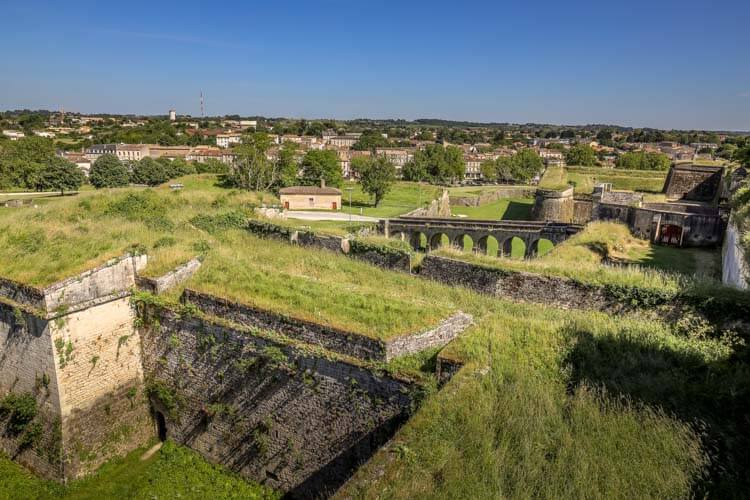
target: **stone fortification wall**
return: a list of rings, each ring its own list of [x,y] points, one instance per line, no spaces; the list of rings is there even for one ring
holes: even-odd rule
[[[680,318],[686,310],[699,313],[722,328],[731,328],[746,334],[750,332],[750,294],[740,292],[732,293],[708,294],[700,289],[687,288],[675,293],[663,290],[615,285],[594,285],[563,277],[547,276],[526,272],[506,270],[427,254],[421,263],[420,276],[454,286],[462,286],[484,294],[505,298],[520,302],[531,302],[565,308],[591,309],[614,313],[638,309],[653,310],[660,308],[660,315],[665,318]]]
[[[145,264],[146,256],[126,256],[34,293],[24,286],[13,287],[9,281],[4,280],[1,299],[5,312],[0,319],[0,334],[4,340],[0,358],[0,398],[33,394],[37,402],[39,415],[34,422],[37,440],[19,454],[10,441],[2,441],[2,447],[11,456],[48,478],[60,480],[78,477],[92,471],[108,459],[142,446],[154,433],[144,392],[139,340],[134,328],[135,315],[127,297],[135,282],[135,272]]]
[[[388,439],[408,416],[414,402],[414,386],[407,381],[377,374],[364,367],[338,360],[330,355],[283,343],[205,319],[181,318],[169,311],[159,309],[149,314],[159,322],[146,322],[142,336],[145,368],[154,407],[158,411],[157,420],[163,419],[166,436],[190,447],[212,462],[224,465],[246,477],[284,491],[294,498],[314,498],[331,494]]]
[[[417,352],[427,348],[444,345],[454,338],[471,323],[472,317],[460,311],[434,327],[421,332],[416,332],[385,341],[373,339],[366,336],[256,308],[193,290],[188,288],[184,291],[181,300],[194,305],[205,314],[226,319],[244,326],[279,332],[286,336],[348,356],[364,360],[388,361],[400,356]]]
[[[514,198],[532,198],[535,194],[536,188],[529,186],[498,186],[489,192],[485,192],[475,196],[450,196],[450,204],[453,206],[461,206],[476,207],[492,203],[501,199]]]
[[[735,223],[730,223],[727,229],[722,249],[722,283],[742,289],[747,289],[750,278],[750,268],[748,256],[740,243],[741,239],[741,234]]]
[[[178,267],[162,276],[154,278],[139,276],[136,279],[138,287],[158,295],[186,281],[196,273],[202,264],[200,258],[196,257]]]
[[[13,398],[29,396],[35,402],[36,416],[30,421],[19,422],[12,414],[0,413],[0,450],[8,456],[44,477],[59,479],[63,477],[62,443],[59,392],[49,322],[6,303],[0,301],[0,401],[9,401]]]
[[[322,235],[313,232],[296,230],[283,226],[256,220],[248,220],[248,230],[258,236],[281,240],[292,244],[323,249],[344,254],[380,267],[388,269],[409,272],[411,267],[411,254],[407,251],[385,246],[379,246],[354,239],[349,239],[336,236]]]
[[[413,217],[451,217],[451,203],[449,194],[447,190],[444,190],[439,198],[433,201],[427,206],[422,208],[418,208],[404,215],[406,216]]]
[[[532,219],[538,221],[547,221],[569,223],[573,221],[574,213],[574,208],[573,187],[570,187],[562,191],[542,189],[537,189],[535,193],[535,200],[532,209]]]
[[[717,200],[720,193],[724,168],[715,166],[701,166],[689,164],[682,165],[676,164],[671,167],[666,180],[664,189],[667,199],[711,202]]]
[[[134,326],[135,314],[128,297],[123,297],[58,318],[51,323],[51,336],[56,373],[59,385],[60,413],[62,423],[65,478],[75,478],[90,473],[112,457],[122,455],[145,444],[155,434],[143,388],[143,377],[139,335]]]
[[[573,218],[572,222],[576,224],[580,224],[584,225],[591,221],[592,217],[592,213],[593,205],[592,201],[588,199],[574,199],[574,203]]]

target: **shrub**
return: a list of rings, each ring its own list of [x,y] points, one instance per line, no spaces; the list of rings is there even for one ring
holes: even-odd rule
[[[24,431],[37,414],[37,407],[36,400],[31,393],[24,393],[20,394],[10,393],[0,403],[0,417],[9,417],[7,428],[11,434],[17,435]]]

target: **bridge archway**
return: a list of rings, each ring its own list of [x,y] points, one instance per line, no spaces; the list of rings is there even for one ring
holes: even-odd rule
[[[554,247],[554,243],[548,239],[544,238],[539,238],[530,244],[527,249],[527,256],[532,257],[540,257],[550,252]]]
[[[462,251],[471,252],[474,246],[474,242],[472,238],[467,234],[458,234],[453,240],[452,245]]]
[[[441,247],[449,246],[451,243],[451,239],[447,234],[440,232],[432,234],[429,240],[429,249],[437,249]]]
[[[501,249],[503,257],[521,259],[525,257],[527,251],[525,241],[516,236],[512,236],[503,241]]]
[[[406,241],[407,239],[407,234],[399,231],[400,232],[397,232],[391,233],[391,237],[398,240],[402,241]]]
[[[410,243],[412,247],[415,251],[427,251],[427,238],[425,234],[419,231],[415,231],[411,233],[410,239]]]
[[[477,240],[476,244],[473,249],[475,253],[489,256],[496,257],[499,255],[499,247],[498,240],[494,236],[490,235],[485,235]]]

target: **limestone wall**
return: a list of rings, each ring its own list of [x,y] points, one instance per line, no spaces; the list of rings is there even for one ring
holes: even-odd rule
[[[174,287],[190,278],[197,272],[201,265],[201,259],[196,257],[163,275],[155,278],[139,276],[136,279],[137,283],[140,288],[144,289],[156,294],[160,294]]]
[[[32,396],[36,402],[37,415],[33,420],[18,428],[11,424],[12,415],[0,415],[0,450],[13,459],[44,477],[59,479],[63,477],[62,448],[62,439],[60,431],[60,405],[58,380],[53,358],[53,351],[49,322],[6,303],[0,301],[0,399],[28,394]],[[31,439],[38,431],[38,438]],[[25,438],[32,441],[24,443]]]
[[[406,216],[413,217],[451,217],[451,204],[449,194],[447,190],[444,190],[439,198],[430,202],[428,206],[422,208],[418,208],[404,215]]]
[[[722,283],[742,289],[747,289],[750,278],[750,267],[748,264],[748,257],[740,243],[741,239],[741,234],[736,225],[731,222],[727,228],[722,249]]]
[[[15,436],[15,440],[0,440],[3,449],[12,457],[48,478],[60,480],[78,477],[93,470],[106,460],[141,446],[154,432],[143,391],[142,363],[138,336],[134,329],[135,315],[127,297],[135,283],[136,271],[146,263],[146,256],[126,256],[41,290],[3,280],[0,290],[0,301],[4,312],[0,320],[0,395],[32,393],[36,398],[39,414],[33,423],[38,427],[38,439],[21,453],[13,448],[23,436]]]
[[[573,187],[568,188],[560,191],[543,189],[537,189],[535,193],[535,200],[532,209],[532,219],[538,221],[547,221],[568,223],[572,222],[574,215],[574,208]]]
[[[238,303],[187,288],[182,295],[181,300],[194,305],[205,314],[226,319],[244,326],[279,332],[289,337],[345,355],[364,360],[389,361],[397,357],[417,352],[432,347],[444,345],[461,333],[472,322],[472,316],[459,312],[441,322],[437,326],[384,341],[375,339],[359,334],[299,319]]]
[[[145,267],[147,260],[147,255],[132,256],[128,255],[117,259],[114,259],[101,266],[50,286],[44,289],[46,312],[53,314],[60,314],[89,307],[125,294],[136,285],[136,272]]]
[[[94,470],[111,457],[121,455],[144,444],[155,433],[143,392],[143,377],[139,335],[134,326],[134,311],[127,296],[116,300],[100,304],[59,318],[51,323],[51,337],[57,378],[59,383],[60,410],[67,478],[78,477]]]
[[[163,415],[167,436],[196,450],[211,462],[222,464],[246,477],[284,491],[296,498],[313,498],[332,493],[340,485],[391,436],[408,415],[414,400],[414,385],[334,358],[206,320],[181,318],[165,309],[152,312],[159,324],[147,323],[142,334],[145,368],[154,406]]]

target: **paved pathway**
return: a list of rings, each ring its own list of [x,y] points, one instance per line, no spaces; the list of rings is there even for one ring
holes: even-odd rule
[[[348,221],[350,220],[354,222],[376,222],[380,220],[379,218],[339,212],[313,211],[294,211],[288,210],[284,212],[287,218],[314,221]]]

